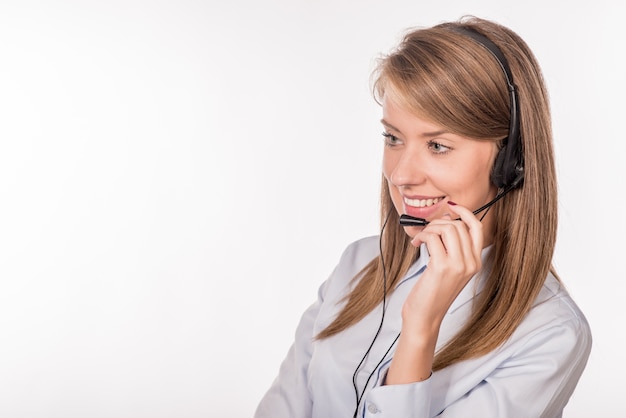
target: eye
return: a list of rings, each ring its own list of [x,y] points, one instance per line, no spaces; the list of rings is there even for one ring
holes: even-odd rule
[[[384,142],[386,146],[391,147],[401,144],[401,140],[394,135],[387,132],[383,132],[382,134],[384,138]]]
[[[451,149],[451,148],[434,141],[429,141],[427,145],[428,145],[428,147],[433,153],[438,154],[443,154],[447,153],[452,150]]]

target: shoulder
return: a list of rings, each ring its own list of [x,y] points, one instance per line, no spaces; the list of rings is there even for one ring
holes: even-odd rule
[[[324,285],[324,293],[327,297],[330,295],[335,295],[334,299],[340,300],[343,295],[348,294],[353,285],[353,278],[357,276],[369,262],[379,255],[378,241],[378,236],[369,236],[350,243],[344,250],[335,268]]]
[[[319,311],[315,326],[315,333],[318,333],[327,327],[336,317],[346,302],[346,296],[349,295],[355,284],[354,278],[359,274],[368,263],[378,256],[379,252],[377,235],[357,240],[348,245],[342,253],[338,263],[328,278],[321,286],[318,293]]]
[[[592,339],[590,326],[584,314],[569,294],[563,284],[553,275],[549,274],[529,313],[520,326],[520,330],[529,340],[544,340],[546,335],[550,336],[551,345],[558,346],[561,350],[568,351],[567,347],[583,356],[588,355],[591,348]],[[541,334],[544,338],[539,337]]]
[[[342,255],[340,260],[340,264],[344,264],[358,266],[363,267],[379,254],[379,236],[368,236],[370,237],[365,237],[353,242],[347,246]]]
[[[378,236],[370,236],[355,241],[348,245],[341,255],[339,262],[332,275],[341,281],[350,280],[355,276],[372,260],[379,255],[379,240]]]
[[[542,288],[533,305],[532,310],[544,311],[547,309],[554,313],[548,317],[555,322],[567,321],[573,321],[587,327],[588,325],[585,316],[570,295],[562,282],[550,273],[546,279]]]

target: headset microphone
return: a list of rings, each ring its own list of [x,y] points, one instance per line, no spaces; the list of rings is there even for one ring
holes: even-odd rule
[[[490,52],[501,68],[505,76],[509,93],[510,105],[509,133],[496,157],[490,180],[502,191],[491,201],[473,212],[475,215],[489,208],[513,189],[521,185],[524,177],[524,162],[519,122],[519,111],[517,99],[517,93],[508,63],[502,52],[490,39],[470,27],[456,27],[451,30],[471,38]],[[424,219],[402,214],[399,221],[401,226],[425,226],[430,223]]]

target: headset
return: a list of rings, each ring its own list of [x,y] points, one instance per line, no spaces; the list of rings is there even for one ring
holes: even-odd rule
[[[522,144],[520,134],[519,113],[517,91],[513,82],[513,78],[508,63],[501,50],[489,39],[472,28],[464,27],[450,28],[456,32],[472,39],[489,51],[498,63],[505,75],[510,101],[510,116],[508,136],[504,140],[501,148],[496,157],[490,178],[493,184],[497,186],[499,191],[494,199],[473,212],[475,215],[489,208],[509,192],[522,185],[524,177],[524,162]],[[379,335],[383,325],[386,306],[387,281],[385,264],[382,255],[382,238],[383,232],[393,208],[391,208],[383,224],[380,235],[379,243],[384,280],[383,304],[381,321],[377,331],[367,350],[355,370],[353,376],[353,383],[356,399],[356,403],[353,418],[357,417],[359,407],[368,385],[373,375],[397,341],[400,335],[398,334],[367,379],[360,393],[357,388],[356,378],[359,371]],[[400,224],[404,226],[426,226],[429,222],[422,218],[418,218],[403,214],[400,218]]]
[[[510,115],[508,136],[504,140],[495,160],[491,175],[491,182],[498,187],[499,192],[493,200],[473,212],[475,215],[489,208],[509,192],[522,185],[524,176],[524,161],[520,129],[518,99],[517,92],[507,60],[502,52],[490,39],[470,27],[456,27],[451,29],[456,32],[472,39],[490,52],[501,68],[505,76],[510,100]],[[400,218],[400,224],[404,226],[426,226],[429,222],[424,219],[402,214]]]

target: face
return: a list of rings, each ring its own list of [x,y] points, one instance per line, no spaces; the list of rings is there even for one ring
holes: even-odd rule
[[[383,119],[385,148],[383,160],[383,171],[389,186],[389,191],[397,212],[432,221],[450,213],[446,201],[452,201],[471,210],[481,207],[496,195],[497,189],[490,181],[490,174],[497,152],[497,145],[491,141],[480,141],[457,135],[428,120],[420,118],[398,106],[391,99],[383,98]],[[482,222],[486,243],[490,243],[493,232],[493,221],[488,212]],[[404,227],[408,235],[412,237],[424,227]],[[484,212],[477,215],[480,219]]]

